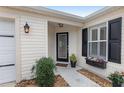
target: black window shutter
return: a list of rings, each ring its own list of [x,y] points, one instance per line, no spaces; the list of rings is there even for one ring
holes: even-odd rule
[[[88,57],[87,56],[87,45],[88,39],[87,32],[87,28],[83,29],[82,30],[82,56]]]
[[[121,17],[113,20],[110,20],[108,23],[108,29],[109,33],[107,34],[109,34],[108,43],[109,47],[108,45],[109,50],[108,48],[109,51],[108,52],[108,57],[109,61],[117,63],[121,63],[121,32],[122,18]]]

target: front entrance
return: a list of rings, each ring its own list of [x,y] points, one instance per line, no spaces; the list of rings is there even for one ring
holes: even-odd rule
[[[56,57],[57,55],[57,61],[69,62],[68,61],[68,32],[63,32],[59,33],[56,33],[56,55],[57,53]]]

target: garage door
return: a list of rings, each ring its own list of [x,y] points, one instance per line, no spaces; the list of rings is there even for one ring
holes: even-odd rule
[[[14,25],[14,21],[12,20],[4,19],[0,19],[0,84],[3,83],[9,82],[11,81],[15,81],[15,75],[16,77],[15,72],[15,42],[14,31],[15,33],[14,28],[15,28]]]

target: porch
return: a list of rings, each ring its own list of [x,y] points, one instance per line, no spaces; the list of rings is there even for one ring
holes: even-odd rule
[[[78,42],[77,44],[78,40],[78,33],[80,32],[81,28],[79,27],[66,24],[53,22],[49,21],[48,24],[48,56],[52,58],[55,61],[53,62],[67,64],[69,63],[69,57],[73,52],[77,57],[77,50],[78,48],[77,46]]]
[[[85,63],[84,57],[83,56],[83,61],[81,61],[82,57],[79,55],[82,55],[81,51],[82,51],[81,49],[82,45],[81,46],[82,39],[81,38],[82,32],[80,27],[70,25],[66,24],[61,24],[53,22],[48,22],[48,56],[54,59],[55,65],[56,63],[69,64],[68,67],[64,68],[60,67],[57,67],[57,73],[58,73],[63,76],[63,78],[69,82],[70,86],[100,86],[89,79],[77,72],[76,70],[80,69],[82,68],[78,66],[82,66],[82,67],[92,71],[93,68],[94,69],[93,72],[99,71],[97,70],[104,72],[104,70],[102,70],[98,68],[98,69],[94,67],[90,66]],[[73,68],[70,67],[69,57],[73,52],[77,57],[78,60],[77,65],[78,67],[73,69]],[[65,35],[65,33],[68,33],[68,37],[67,35],[68,40],[67,41],[69,42],[66,42],[66,39],[62,40],[63,38],[62,39],[57,36],[59,33],[61,37],[61,34]],[[65,42],[64,45],[65,43],[68,44],[64,46],[65,50],[61,51],[61,47],[59,47],[57,46],[61,46],[61,44],[59,45],[60,42]],[[59,39],[60,39],[60,41],[56,40]],[[92,69],[88,69],[91,68],[92,68]],[[60,48],[60,50],[58,49]],[[95,69],[96,71],[94,71]]]

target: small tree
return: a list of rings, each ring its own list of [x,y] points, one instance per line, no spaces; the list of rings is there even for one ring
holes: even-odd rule
[[[53,63],[53,59],[49,57],[49,58],[44,57],[42,58],[37,61],[36,60],[36,65],[32,67],[32,69],[33,73],[35,69],[37,71],[35,73],[36,77],[36,81],[40,87],[41,86],[46,87],[53,86],[55,78],[54,70],[55,68],[55,64]]]

